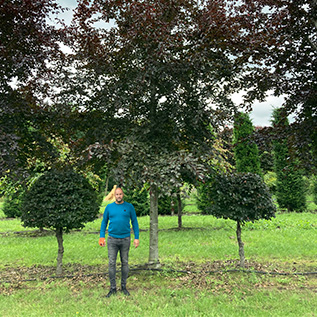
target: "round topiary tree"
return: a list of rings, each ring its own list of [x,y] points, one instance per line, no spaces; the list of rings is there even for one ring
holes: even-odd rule
[[[25,194],[22,201],[22,212],[21,219],[24,227],[50,228],[55,230],[58,246],[57,266],[56,271],[57,275],[62,275],[62,262],[64,250],[63,243],[63,231],[67,232],[72,229],[84,228],[84,223],[92,221],[98,216],[99,208],[97,201],[97,194],[86,178],[71,169],[62,170],[52,169],[44,174],[35,181],[31,187]]]
[[[251,221],[255,221],[261,219],[269,219],[276,216],[275,215],[276,208],[272,201],[270,193],[267,187],[259,175],[250,173],[239,173],[235,174],[218,174],[206,185],[205,192],[205,196],[210,203],[209,207],[206,207],[209,213],[219,218],[230,219],[237,222],[237,228],[236,233],[239,247],[240,265],[243,268],[245,263],[244,249],[244,245],[241,238],[241,225],[246,222]]]

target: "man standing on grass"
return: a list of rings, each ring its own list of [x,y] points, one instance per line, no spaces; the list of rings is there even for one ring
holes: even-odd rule
[[[139,245],[139,228],[135,210],[133,205],[123,200],[124,194],[122,189],[119,186],[115,191],[115,202],[112,203],[106,206],[101,224],[99,245],[103,247],[105,246],[105,232],[109,221],[107,245],[108,249],[109,268],[110,290],[106,297],[109,297],[116,294],[116,262],[118,251],[120,251],[121,267],[121,291],[128,296],[130,295],[126,287],[129,269],[128,263],[128,259],[130,244],[130,219],[131,221],[135,238],[133,243],[136,249]]]

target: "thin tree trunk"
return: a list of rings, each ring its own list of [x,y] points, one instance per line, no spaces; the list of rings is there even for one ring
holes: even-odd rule
[[[158,253],[158,191],[157,186],[153,185],[152,184],[150,191],[150,235],[149,256],[149,265],[154,267],[158,267],[160,266],[159,262]]]
[[[182,227],[182,203],[181,198],[180,191],[179,189],[177,193],[178,209],[178,228],[181,229]]]
[[[241,235],[241,226],[239,221],[237,221],[237,229],[236,231],[238,244],[239,246],[239,251],[240,263],[240,267],[243,268],[245,267],[245,262],[244,247],[244,243],[242,242]]]
[[[62,264],[64,250],[63,243],[63,229],[61,228],[56,228],[56,236],[58,244],[58,252],[57,261],[56,274],[58,275],[62,275],[63,271]]]
[[[105,196],[106,196],[108,192],[109,179],[108,175],[106,179],[105,190]]]

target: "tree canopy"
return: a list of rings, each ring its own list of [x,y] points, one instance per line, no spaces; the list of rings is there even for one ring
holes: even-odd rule
[[[29,1],[19,0],[6,0],[1,2],[0,9],[0,121],[0,176],[14,172],[18,174],[19,168],[28,166],[28,160],[38,156],[53,156],[51,147],[39,133],[39,124],[44,122],[43,115],[40,110],[38,101],[46,96],[52,87],[45,84],[52,72],[52,63],[54,59],[61,59],[62,55],[58,43],[62,38],[63,33],[47,23],[48,16],[59,11],[59,6],[52,0]]]
[[[301,161],[309,171],[315,171],[317,164],[316,159],[317,155],[317,136],[316,131],[313,127],[317,126],[317,76],[317,40],[316,36],[317,28],[317,2],[309,0],[283,0],[271,1],[259,0],[250,2],[248,13],[253,20],[252,28],[255,35],[253,39],[253,49],[249,53],[249,57],[254,65],[254,71],[245,74],[257,82],[262,91],[273,91],[274,95],[286,97],[283,106],[285,116],[291,115],[295,116],[295,121],[289,128],[278,132],[281,137],[292,136],[292,145],[293,151],[289,154],[295,157],[300,155]],[[248,97],[253,95],[251,89]]]
[[[120,182],[132,179],[157,184],[162,187],[172,183],[181,184],[181,173],[175,173],[177,165],[189,170],[197,179],[202,176],[195,166],[197,160],[207,161],[206,157],[213,155],[211,145],[214,137],[209,128],[210,123],[214,130],[232,118],[236,110],[230,98],[231,93],[251,84],[244,76],[249,61],[242,56],[250,53],[245,51],[245,45],[250,45],[252,34],[247,26],[247,14],[238,14],[239,10],[246,10],[245,4],[236,4],[223,1],[207,1],[200,5],[195,1],[165,1],[105,1],[79,2],[73,23],[71,47],[73,51],[69,65],[76,66],[76,71],[63,75],[61,79],[63,83],[60,102],[72,101],[72,106],[83,111],[100,111],[108,118],[112,118],[103,126],[104,136],[99,135],[93,148],[101,155],[100,151],[108,152],[110,143],[116,146],[118,171],[124,170]],[[110,128],[115,121],[121,130],[121,135],[113,139]],[[174,175],[166,182],[159,172],[163,170]],[[108,23],[106,28],[95,27],[95,21]],[[178,163],[174,164],[159,164],[160,161]]]

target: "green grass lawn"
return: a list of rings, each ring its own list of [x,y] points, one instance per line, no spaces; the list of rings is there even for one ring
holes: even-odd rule
[[[177,216],[159,216],[159,256],[161,263],[161,271],[140,270],[148,260],[149,246],[149,216],[139,217],[141,247],[130,250],[130,263],[131,271],[127,286],[133,296],[125,298],[121,293],[109,299],[104,298],[110,285],[107,276],[107,250],[98,245],[101,218],[87,224],[83,231],[75,231],[64,235],[64,274],[69,277],[54,279],[57,251],[57,243],[53,232],[47,231],[40,233],[35,229],[23,228],[19,219],[5,220],[0,210],[0,312],[0,316],[200,316],[316,316],[317,312],[317,275],[308,273],[317,271],[317,214],[312,212],[300,213],[278,213],[275,219],[269,221],[263,220],[245,225],[242,230],[242,238],[245,245],[246,265],[247,272],[238,271],[238,248],[235,235],[235,223],[230,220],[217,219],[212,216],[204,216],[194,213],[189,213],[183,216],[183,230],[177,230]],[[259,274],[264,271],[276,274]],[[297,275],[292,273],[306,273]]]

